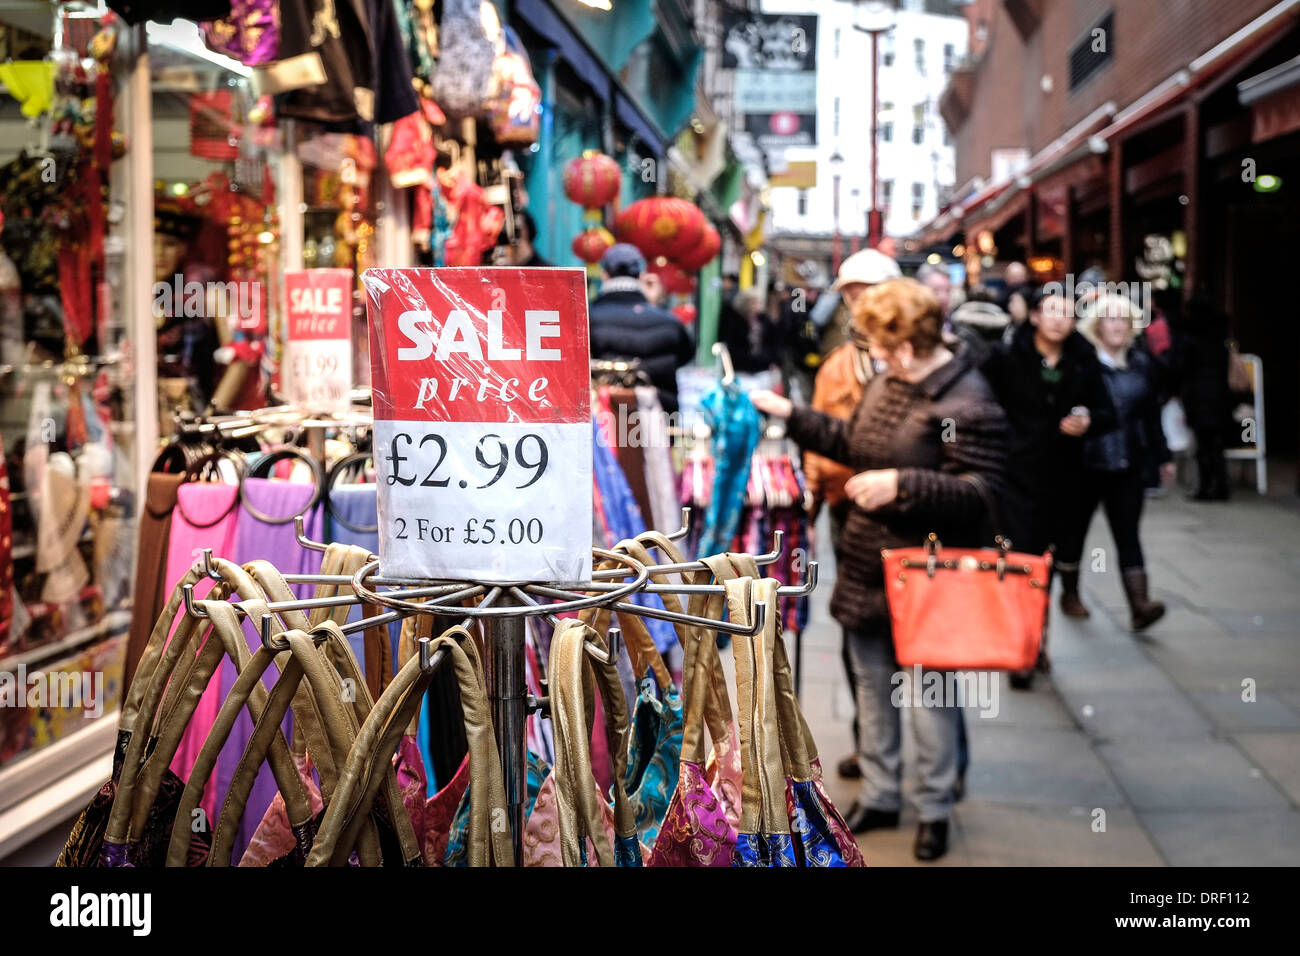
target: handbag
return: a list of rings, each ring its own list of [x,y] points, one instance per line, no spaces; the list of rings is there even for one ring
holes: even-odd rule
[[[416,714],[433,675],[424,671],[418,656],[410,658],[373,707],[351,750],[332,804],[328,807],[308,861],[309,866],[344,865],[385,776],[391,771],[391,759],[400,737]],[[469,866],[513,866],[514,862],[506,810],[504,785],[479,658],[471,636],[462,626],[450,629],[433,642],[429,652],[446,651],[457,675],[470,750],[472,807],[470,814],[468,850]]]
[[[482,112],[488,92],[495,55],[495,45],[484,29],[481,7],[482,0],[444,0],[440,22],[438,63],[432,78],[432,97],[449,117],[477,116]]]
[[[731,805],[741,808],[740,792],[734,793],[729,805],[723,802],[716,786],[712,785],[706,768],[704,731],[707,722],[716,750],[721,739],[729,748],[734,727],[728,720],[725,732],[708,720],[707,710],[716,709],[715,681],[720,678],[728,715],[731,707],[718,657],[716,633],[704,630],[686,641],[682,692],[685,708],[685,717],[679,779],[647,866],[730,867],[738,835],[726,809]],[[721,617],[723,598],[720,594],[693,597],[689,612],[715,618]],[[702,559],[719,581],[736,576],[728,555]],[[695,574],[689,583],[707,583],[708,574]],[[674,564],[677,558],[667,551]],[[734,755],[740,757],[738,743]]]
[[[601,637],[579,620],[562,620],[551,640],[549,671],[556,762],[528,822],[525,838],[526,865],[586,866],[594,860],[600,866],[640,867],[644,859],[636,822],[623,782],[627,757],[629,728],[626,702],[618,672]],[[595,687],[600,689],[608,747],[614,763],[614,807],[612,812],[599,791],[592,771],[590,745],[595,709]],[[548,784],[553,792],[555,815],[553,826],[543,802]],[[591,660],[584,646],[588,640],[606,660]]]
[[[780,622],[778,580],[756,578],[757,568],[751,556],[737,556],[743,576],[725,582],[731,619],[739,623],[750,620],[754,601],[765,601],[769,610],[762,633],[737,639],[735,644],[737,684],[741,710],[744,780],[743,817],[732,860],[732,866],[846,867],[866,865],[844,820],[823,789],[815,744],[797,700]]]
[[[921,547],[882,550],[885,585],[897,661],[904,667],[918,666],[936,670],[1027,670],[1036,666],[1048,617],[1051,556],[1012,552],[1008,539],[996,534],[997,548],[946,549],[932,532]],[[999,526],[997,510],[983,481],[975,476],[963,475],[981,494],[995,531]]]

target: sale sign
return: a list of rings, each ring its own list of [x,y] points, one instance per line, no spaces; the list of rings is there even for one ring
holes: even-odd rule
[[[375,428],[374,453],[378,476],[379,554],[382,573],[392,577],[576,583],[590,578],[592,533],[592,439],[586,278],[581,269],[459,268],[431,269],[368,269],[361,278],[367,294]]]
[[[349,409],[352,383],[352,344],[351,340],[353,272],[349,269],[317,268],[285,271],[287,334],[282,381],[288,399],[291,403],[316,412],[343,412]]]

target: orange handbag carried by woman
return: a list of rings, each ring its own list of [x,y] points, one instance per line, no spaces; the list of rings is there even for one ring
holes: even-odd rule
[[[997,534],[997,548],[946,549],[932,532],[922,547],[882,550],[886,589],[898,664],[937,670],[1023,670],[1035,667],[1047,624],[1051,562],[1050,553],[1041,556],[1010,551],[1011,542]],[[969,475],[963,476],[979,488],[994,528],[999,526],[997,513],[983,480]]]

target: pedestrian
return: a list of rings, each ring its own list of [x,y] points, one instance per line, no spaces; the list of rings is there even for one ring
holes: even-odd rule
[[[848,421],[860,401],[865,387],[874,372],[866,341],[860,333],[854,334],[855,324],[850,320],[847,338],[826,356],[816,375],[811,405],[812,409]],[[810,521],[814,523],[824,505],[828,511],[831,546],[839,567],[843,530],[851,504],[844,490],[845,482],[854,474],[850,468],[810,451],[803,455],[805,476],[811,504]],[[862,292],[881,282],[902,276],[895,261],[874,250],[864,250],[849,257],[843,262],[831,292],[847,302],[856,301]],[[854,752],[839,761],[836,772],[844,779],[861,779],[861,770],[858,755],[859,721],[855,711],[853,720]],[[847,630],[842,636],[841,655],[849,685],[853,687],[853,668],[849,653],[849,636]]]
[[[1003,531],[1017,550],[1041,554],[1055,547],[1053,570],[1062,583],[1061,609],[1071,617],[1089,616],[1078,591],[1082,539],[1078,532],[1078,504],[1083,494],[1083,438],[1094,427],[1103,433],[1115,427],[1116,420],[1094,347],[1075,330],[1075,301],[1065,296],[1057,284],[1037,289],[1031,297],[1029,319],[1014,332],[1012,341],[993,350],[982,369],[1006,413],[1011,432],[1008,472],[1009,495],[1003,513]],[[1012,673],[1011,686],[1025,689],[1032,683],[1033,671]]]
[[[721,312],[719,326],[719,340],[727,347],[734,369],[738,372],[750,374],[766,371],[773,365],[770,350],[772,332],[771,323],[765,318],[762,298],[753,289],[743,289],[736,293],[730,304],[730,309]]]
[[[509,258],[512,265],[520,267],[550,267],[554,264],[543,258],[536,250],[537,227],[534,218],[527,209],[520,209],[515,212],[516,235],[514,244],[510,247]]]
[[[676,370],[693,359],[695,347],[690,333],[682,322],[668,311],[650,305],[638,281],[646,266],[646,261],[638,249],[630,244],[616,244],[607,250],[601,260],[602,283],[601,292],[592,302],[589,309],[589,335],[592,358],[606,360],[635,360],[657,388],[664,411],[670,413],[678,410]]]
[[[1142,324],[1143,312],[1130,298],[1108,293],[1088,303],[1078,323],[1080,333],[1096,347],[1105,385],[1118,419],[1113,429],[1090,428],[1083,445],[1085,471],[1080,502],[1078,539],[1083,541],[1098,503],[1103,506],[1118,552],[1119,563],[1133,631],[1144,630],[1165,614],[1165,605],[1149,599],[1147,574],[1138,530],[1145,497],[1145,475],[1150,464],[1159,468],[1165,481],[1170,480],[1171,456],[1166,445],[1160,421],[1159,386],[1156,364],[1146,352],[1133,347],[1137,325]]]
[[[954,334],[968,353],[972,364],[978,367],[984,362],[995,347],[1002,342],[1005,331],[1013,326],[1011,317],[994,302],[991,293],[982,287],[977,287],[965,301],[953,311],[949,322]]]
[[[899,278],[882,283],[854,298],[854,321],[883,370],[870,381],[849,422],[797,405],[771,392],[755,392],[750,398],[762,412],[788,420],[787,434],[803,447],[849,466],[855,472],[844,487],[851,504],[844,531],[839,572],[831,601],[832,614],[848,633],[860,727],[858,747],[863,775],[859,797],[845,818],[855,833],[897,826],[902,805],[902,714],[893,699],[900,667],[894,652],[881,549],[915,546],[931,533],[954,546],[979,545],[987,520],[984,492],[996,497],[1001,492],[1007,440],[1006,418],[986,380],[964,357],[942,345],[942,314],[935,296],[914,279]],[[948,822],[956,786],[960,708],[947,699],[940,705],[913,708],[906,730],[918,780],[913,796],[919,818],[913,853],[920,860],[938,860],[947,850]],[[931,672],[923,679],[948,686],[952,675]]]
[[[934,294],[940,305],[940,309],[946,321],[952,311],[952,279],[947,269],[940,266],[924,263],[917,269],[916,278]]]
[[[1176,329],[1174,366],[1180,385],[1180,394],[1187,421],[1195,436],[1198,484],[1192,499],[1200,501],[1222,501],[1230,497],[1225,456],[1225,434],[1231,420],[1231,394],[1229,386],[1228,318],[1216,308],[1203,290],[1197,290],[1188,304],[1182,329]]]

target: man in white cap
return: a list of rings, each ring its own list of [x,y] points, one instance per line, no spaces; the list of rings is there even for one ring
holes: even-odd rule
[[[866,343],[854,338],[850,321],[848,339],[827,354],[815,378],[812,407],[827,414],[847,420],[859,403],[865,386],[873,371]],[[805,453],[804,464],[807,487],[812,500],[811,511],[813,521],[824,504],[829,508],[833,551],[838,555],[841,534],[850,504],[844,490],[844,483],[853,473],[852,469],[811,453]],[[858,297],[872,285],[902,276],[895,260],[874,249],[866,249],[853,254],[843,261],[831,291],[839,293],[850,314]],[[857,755],[858,721],[856,715],[853,721],[855,752],[838,763],[838,771],[841,777],[856,779],[862,775]],[[852,687],[852,673],[846,658],[845,666]]]

